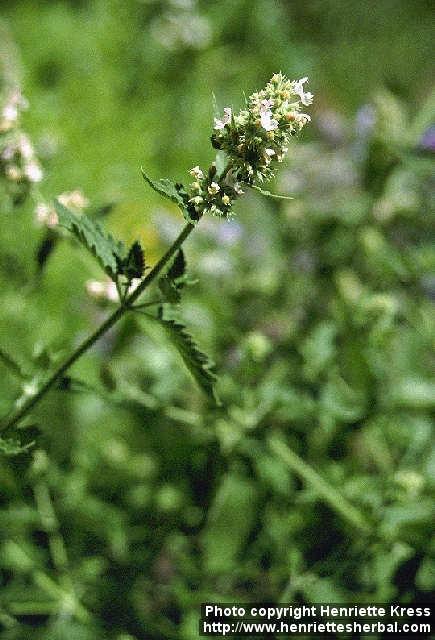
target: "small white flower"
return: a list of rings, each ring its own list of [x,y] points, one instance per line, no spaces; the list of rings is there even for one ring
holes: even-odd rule
[[[31,160],[25,167],[24,171],[27,178],[30,182],[36,183],[41,181],[43,177],[43,172],[41,168],[37,162]]]
[[[84,195],[81,190],[77,189],[70,192],[65,192],[61,194],[57,197],[58,201],[64,206],[68,208],[71,208],[77,211],[80,211],[85,208],[89,205],[89,201]]]
[[[18,110],[17,105],[13,104],[6,104],[2,111],[2,116],[6,122],[12,124],[17,120],[18,116]]]
[[[304,77],[294,83],[293,90],[294,93],[299,96],[300,100],[304,106],[309,106],[313,101],[313,94],[309,92],[305,93],[303,86],[303,84],[308,81],[308,77]]]
[[[198,180],[202,179],[204,176],[203,172],[200,168],[199,166],[195,166],[190,170],[190,174]]]
[[[311,117],[307,114],[303,113],[297,113],[295,118],[296,122],[300,124],[302,126],[301,127],[311,121]]]
[[[38,223],[43,224],[50,228],[55,227],[58,223],[58,217],[56,211],[51,207],[45,203],[39,203],[36,207],[35,211],[36,217]]]
[[[105,294],[107,299],[112,302],[118,302],[119,300],[119,296],[117,288],[115,282],[111,281],[106,284]]]
[[[119,302],[119,296],[118,291],[116,285],[113,281],[104,281],[90,280],[86,282],[86,289],[88,294],[92,297],[96,299],[104,299],[108,300],[112,302]]]
[[[14,126],[18,118],[20,109],[24,109],[27,108],[27,102],[22,96],[19,90],[15,90],[9,97],[1,112],[2,117],[2,121],[1,126],[2,131],[6,131]]]
[[[221,210],[214,204],[212,204],[210,208],[210,212],[213,216],[220,215],[222,214]]]
[[[208,188],[208,192],[212,195],[213,195],[217,194],[220,190],[220,187],[218,183],[214,182],[212,182]]]
[[[86,287],[87,293],[91,296],[96,298],[100,298],[105,296],[106,284],[100,281],[94,280],[90,280],[86,282]]]
[[[203,197],[198,195],[189,199],[189,202],[191,202],[196,205],[198,205],[202,203],[203,201]]]
[[[21,155],[24,159],[29,160],[34,157],[34,151],[33,146],[31,142],[28,137],[24,134],[22,134],[19,139],[19,150]]]
[[[5,147],[0,155],[0,158],[5,161],[9,161],[12,160],[16,152],[16,147],[13,145],[9,145]]]
[[[274,104],[274,103],[273,99],[264,99],[266,100],[262,100],[260,104],[260,113],[270,111],[270,109]]]
[[[215,125],[214,128],[218,130],[221,130],[225,128],[225,125],[230,123],[232,118],[232,109],[229,107],[225,107],[224,110],[224,115],[222,119],[214,118]]]
[[[267,131],[271,131],[277,128],[278,128],[278,121],[272,118],[272,112],[270,111],[263,111],[265,112],[261,112],[260,117],[261,126]]]
[[[270,157],[275,155],[275,151],[274,150],[270,148],[266,148],[265,151],[266,155]]]
[[[231,202],[231,201],[230,197],[226,194],[222,197],[222,201],[227,207]]]

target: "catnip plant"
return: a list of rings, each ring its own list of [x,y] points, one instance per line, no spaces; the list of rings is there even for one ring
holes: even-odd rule
[[[129,313],[138,313],[162,325],[199,386],[213,403],[219,403],[215,390],[216,377],[213,364],[199,349],[177,314],[183,288],[187,282],[186,263],[182,247],[203,216],[208,214],[228,219],[232,217],[234,205],[247,188],[256,189],[266,196],[282,198],[262,189],[264,182],[272,179],[277,163],[281,163],[288,152],[290,142],[311,119],[303,110],[312,103],[313,95],[304,89],[307,77],[293,82],[280,73],[274,75],[264,88],[245,99],[245,105],[237,114],[229,107],[215,117],[211,143],[217,152],[215,161],[206,169],[195,165],[190,171],[191,180],[188,185],[167,179],[153,180],[142,170],[145,181],[159,194],[177,204],[185,219],[185,225],[176,239],[154,266],[148,266],[140,241],[135,241],[129,248],[106,232],[98,221],[82,212],[87,203],[78,191],[60,195],[51,205],[39,198],[36,209],[37,219],[48,227],[51,233],[61,237],[65,232],[71,234],[94,256],[109,279],[107,284],[95,281],[88,283],[88,291],[97,297],[105,296],[115,304],[115,310],[62,363],[43,380],[26,380],[22,394],[9,414],[2,419],[0,426],[4,443],[9,442],[13,446],[16,441],[10,437],[12,429],[22,423],[52,388],[67,388],[69,382],[68,371],[100,338]],[[14,92],[3,110],[0,133],[0,173],[14,184],[14,199],[20,198],[29,191],[29,185],[42,179],[42,172],[30,143],[14,130],[19,111],[25,104],[21,96]],[[20,366],[1,348],[1,359],[12,369]],[[147,300],[144,296],[152,285],[157,285],[158,297]]]

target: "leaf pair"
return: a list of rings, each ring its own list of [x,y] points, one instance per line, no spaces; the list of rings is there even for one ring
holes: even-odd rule
[[[116,282],[119,276],[124,276],[129,283],[134,278],[141,278],[145,269],[145,264],[143,250],[139,242],[135,242],[127,253],[122,242],[116,241],[111,235],[106,233],[99,224],[85,215],[76,215],[56,200],[55,205],[60,225],[68,230],[95,256],[106,273]],[[173,320],[165,320],[161,312],[156,319],[164,328],[171,341],[177,349],[187,367],[202,390],[217,403],[214,391],[215,376],[212,363],[206,355],[200,351],[193,339],[181,322]],[[159,281],[159,287],[165,302],[175,304],[180,302],[180,291],[185,283],[185,276],[186,264],[183,252],[180,248],[168,272]],[[178,204],[184,203],[175,186],[169,181],[162,180],[157,183],[147,178],[144,173],[144,176],[154,189]]]

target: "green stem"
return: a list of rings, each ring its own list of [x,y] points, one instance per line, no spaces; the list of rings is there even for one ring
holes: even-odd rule
[[[110,316],[86,339],[75,350],[58,368],[47,380],[35,395],[28,398],[21,408],[0,426],[0,432],[14,426],[24,418],[42,399],[46,394],[62,377],[71,366],[85,353],[114,325],[129,311],[133,304],[158,275],[167,263],[180,247],[195,227],[193,223],[188,222],[172,245],[154,266],[140,284]]]
[[[342,494],[333,487],[309,465],[287,446],[284,441],[275,436],[270,438],[269,443],[270,449],[295,473],[305,482],[311,485],[319,496],[334,510],[356,528],[366,533],[371,533],[371,528],[362,513],[347,501]]]

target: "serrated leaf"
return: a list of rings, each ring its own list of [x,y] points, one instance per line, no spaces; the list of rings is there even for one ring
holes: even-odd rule
[[[274,199],[287,200],[293,200],[294,198],[288,196],[276,194],[274,194],[269,191],[265,190],[260,187],[256,185],[250,185],[252,189],[253,189],[259,192],[263,195]]]
[[[207,355],[200,351],[193,338],[187,331],[185,326],[180,322],[173,320],[165,320],[159,317],[158,320],[165,329],[174,346],[176,347],[187,367],[201,389],[212,399],[214,403],[219,404],[214,388],[216,377],[213,364]]]
[[[155,191],[164,197],[172,201],[177,204],[180,208],[184,208],[184,202],[182,198],[176,188],[175,184],[170,180],[166,178],[155,180],[151,179],[142,168],[142,173],[145,180]]]
[[[154,180],[147,175],[143,168],[141,168],[142,174],[145,180],[151,187],[151,188],[164,197],[175,203],[181,210],[185,219],[194,224],[197,220],[189,212],[186,206],[186,202],[183,198],[182,193],[186,195],[182,187],[178,190],[175,183],[169,179],[165,178],[157,180]]]
[[[112,236],[104,231],[98,222],[96,222],[84,214],[77,215],[62,205],[59,201],[55,200],[55,207],[59,221],[59,226],[63,227],[70,231],[97,259],[104,270],[112,279],[116,279],[118,268],[118,262],[125,260],[125,249],[123,243],[115,240]]]
[[[186,262],[183,250],[181,248],[177,253],[173,262],[167,274],[170,279],[175,280],[184,276],[186,268]]]
[[[159,280],[158,284],[161,292],[164,297],[166,302],[177,304],[181,301],[180,291],[185,283],[185,273],[186,263],[182,249],[180,249],[177,253],[171,265],[166,274],[161,278]]]
[[[143,249],[138,241],[135,241],[131,247],[126,258],[119,267],[118,271],[124,275],[130,281],[134,278],[141,278],[145,269],[145,261]]]

